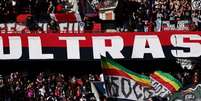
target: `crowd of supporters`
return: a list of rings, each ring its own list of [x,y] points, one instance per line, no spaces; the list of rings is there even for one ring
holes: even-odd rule
[[[201,15],[200,14],[200,10],[193,10],[191,6],[191,0],[140,0],[140,2],[136,2],[135,0],[119,0],[120,3],[118,3],[117,7],[115,10],[116,16],[116,20],[118,20],[120,29],[121,28],[128,29],[128,31],[144,31],[143,26],[148,25],[148,30],[151,31],[156,31],[157,27],[155,30],[154,27],[155,26],[159,26],[161,20],[191,20],[193,25],[193,21],[195,23],[196,27],[200,27],[201,26],[197,24],[199,23],[200,24]],[[146,23],[142,21],[147,20],[148,22]],[[193,30],[197,30],[199,28],[197,28]]]
[[[0,101],[95,101],[95,97],[91,91],[90,81],[100,81],[100,78],[98,74],[96,75],[88,74],[90,75],[82,75],[74,76],[61,73],[52,73],[44,72],[38,73],[14,72],[15,73],[11,73],[8,75],[4,75],[0,77]]]
[[[98,2],[94,2],[95,0],[91,1],[93,0],[1,0],[0,3],[0,12],[1,10],[0,18],[0,22],[16,22],[16,17],[21,14],[31,14],[33,17],[35,21],[42,22],[46,22],[50,19],[51,15],[50,17],[51,14],[60,13],[68,13],[70,12],[79,13],[79,14],[82,18],[83,19],[87,19],[85,18],[87,14],[91,14],[94,12],[96,12],[95,8],[91,7],[94,6],[91,4],[95,4],[94,5]]]
[[[19,72],[14,72],[9,74],[3,75],[0,76],[0,100],[3,101],[97,101],[96,98],[92,92],[90,82],[93,81],[103,81],[103,76],[100,74],[85,74],[73,75],[69,75],[66,73],[56,72],[58,73],[48,72],[40,72],[35,73]],[[192,70],[184,70],[184,72],[172,72],[171,74],[179,80],[183,84],[182,89],[185,90],[191,87],[194,87],[201,82],[199,69],[194,69]],[[105,101],[107,97],[103,96],[99,99],[102,101]]]
[[[54,14],[59,13],[69,13],[74,12],[77,20],[77,21],[81,21],[85,22],[85,30],[91,30],[94,22],[99,23],[106,23],[102,20],[100,20],[99,13],[100,8],[102,8],[110,6],[114,6],[115,8],[114,10],[115,18],[114,20],[115,24],[113,24],[116,28],[117,31],[137,31],[144,32],[145,30],[144,26],[148,26],[148,31],[158,31],[160,24],[161,20],[187,20],[191,21],[191,25],[190,30],[200,30],[201,22],[201,10],[195,8],[193,9],[191,0],[0,0],[0,22],[3,23],[12,22],[16,22],[16,17],[21,14],[32,14],[32,19],[36,22],[51,22],[51,20],[57,21]]]
[[[8,75],[4,75],[0,76],[0,101],[39,101],[95,101],[94,94],[91,92],[90,81],[100,81],[99,74],[95,75],[86,75],[70,76],[63,73],[46,73],[48,72],[35,73],[15,72]],[[116,0],[101,0],[103,1],[95,0],[0,0],[0,23],[17,23],[17,16],[21,14],[31,14],[31,16],[27,18],[26,24],[30,30],[34,31],[41,28],[35,24],[41,22],[48,22],[51,29],[58,30],[57,20],[54,14],[59,13],[61,14],[66,13],[75,13],[77,20],[85,22],[85,29],[89,30],[92,29],[93,23],[103,23],[104,21],[100,20],[99,15],[99,10],[103,5],[107,5],[116,4],[111,1],[116,2]],[[114,10],[115,17],[114,24],[117,31],[131,31],[144,32],[145,30],[144,26],[148,26],[148,31],[158,31],[158,27],[159,27],[162,20],[190,20],[192,25],[190,30],[196,31],[201,29],[201,10],[196,10],[192,9],[192,4],[191,0],[117,0],[118,1],[117,5],[111,5],[116,6]],[[199,68],[195,70],[185,70],[180,73],[172,73],[183,85],[183,90],[191,86],[195,86],[197,84],[201,81],[200,77],[200,73]]]

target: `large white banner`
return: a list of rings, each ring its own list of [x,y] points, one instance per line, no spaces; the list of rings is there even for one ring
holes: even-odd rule
[[[142,101],[146,101],[151,97],[154,95],[154,91],[149,88],[146,88],[141,85],[138,84],[133,80],[119,76],[105,76],[105,81],[107,94],[109,98],[113,98],[117,100],[125,100]]]

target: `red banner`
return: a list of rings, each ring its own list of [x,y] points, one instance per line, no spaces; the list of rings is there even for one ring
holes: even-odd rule
[[[91,33],[77,34],[33,34],[0,34],[0,60],[44,60],[89,60],[100,59],[100,55],[106,56],[106,53],[109,53],[113,58],[118,59],[160,59],[183,58],[200,58],[201,52],[201,32],[160,32],[156,33],[152,32],[149,33],[138,32],[134,33],[103,33],[95,34]]]

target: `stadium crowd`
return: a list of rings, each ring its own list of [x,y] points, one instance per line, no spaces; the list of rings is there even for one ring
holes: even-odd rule
[[[100,8],[108,7],[108,5],[116,6],[114,10],[115,18],[114,25],[117,31],[138,31],[143,32],[145,31],[144,26],[148,26],[148,31],[158,31],[160,26],[161,20],[187,20],[191,21],[191,25],[190,30],[200,30],[201,22],[201,10],[192,7],[192,3],[191,0],[100,0],[44,0],[0,0],[0,22],[3,23],[12,22],[16,22],[17,15],[24,14],[31,14],[33,22],[48,22],[50,23],[53,19],[56,23],[57,21],[54,14],[61,13],[75,13],[76,19],[78,21],[84,21],[86,30],[91,30],[94,22],[97,23],[102,23],[100,24],[106,23],[100,19],[99,14]]]
[[[76,75],[69,75],[64,73],[58,72],[60,73],[50,73],[46,72],[34,73],[18,72],[14,72],[7,75],[0,76],[0,100],[3,101],[97,101],[96,98],[92,92],[90,82],[93,81],[102,81],[103,79],[101,75],[99,74],[95,74]],[[185,90],[191,87],[194,87],[201,82],[200,73],[199,69],[194,69],[192,70],[184,70],[184,72],[172,72],[171,74],[175,77],[181,82],[183,86],[181,90]],[[101,101],[106,101],[106,97],[101,95],[100,100]],[[153,97],[152,101],[155,101],[156,97]],[[164,101],[164,98],[163,100],[160,101]],[[161,100],[156,100],[159,101]]]
[[[156,31],[162,19],[163,20],[191,20],[193,25],[195,22],[195,26],[196,28],[190,30],[198,30],[198,26],[200,29],[200,25],[198,25],[198,23],[200,24],[201,15],[200,14],[200,10],[193,10],[191,6],[191,0],[140,0],[140,2],[136,2],[135,0],[128,0],[130,1],[124,0],[119,0],[119,2],[121,1],[122,3],[118,3],[116,10],[115,8],[116,20],[118,21],[121,28],[128,29],[128,31],[144,31],[144,26],[147,25],[148,27],[148,31]],[[142,21],[147,20],[147,22],[146,23]],[[154,25],[157,28],[155,29],[154,30]],[[122,9],[122,8],[126,8],[127,9]]]
[[[98,74],[96,75],[89,74],[89,75],[69,76],[70,75],[66,76],[65,74],[59,73],[52,73],[42,72],[37,74],[22,72],[14,72],[7,75],[1,76],[0,79],[0,101],[95,101],[95,97],[91,91],[90,81],[100,81]]]
[[[25,24],[32,31],[40,29],[40,27],[36,25],[36,23],[43,22],[49,23],[50,28],[54,30],[58,30],[59,28],[57,19],[55,18],[55,14],[59,14],[74,13],[77,21],[83,21],[85,24],[85,30],[92,30],[93,23],[99,23],[103,24],[105,22],[99,18],[99,12],[100,8],[108,6],[112,1],[112,6],[116,6],[114,10],[115,18],[113,22],[116,30],[122,32],[126,31],[145,32],[145,26],[148,26],[148,31],[158,31],[160,28],[162,20],[190,20],[191,22],[190,31],[196,31],[201,30],[201,10],[197,10],[192,8],[191,0],[102,0],[103,1],[97,0],[0,0],[0,23],[17,23],[17,17],[22,14],[31,14],[27,19]],[[90,81],[101,81],[99,75],[99,74],[82,75],[74,76],[67,75],[63,73],[49,73],[45,72],[37,73],[15,72],[8,75],[4,75],[0,76],[0,101],[94,101],[96,100],[93,93],[91,92]],[[194,86],[201,82],[200,72],[198,68],[197,69],[189,70],[184,69],[184,71],[177,73],[173,72],[172,75],[182,82],[184,89]],[[114,3],[117,1],[119,3]]]

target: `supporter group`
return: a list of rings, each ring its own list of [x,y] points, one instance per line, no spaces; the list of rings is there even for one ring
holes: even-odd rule
[[[14,72],[7,75],[1,75],[0,84],[0,101],[96,101],[96,100],[91,90],[90,82],[93,81],[99,81],[101,80],[99,76],[99,74],[79,75],[68,75],[61,73],[51,73],[47,72],[35,73],[18,72]]]
[[[65,73],[43,72],[38,73],[18,72],[14,72],[6,75],[1,75],[0,80],[0,100],[3,101],[97,101],[97,100],[92,92],[90,82],[99,81],[99,82],[103,82],[103,77],[101,73],[92,74],[76,75],[69,75]],[[184,70],[184,72],[180,73],[172,72],[171,74],[179,80],[183,84],[183,88],[180,90],[184,90],[190,87],[195,86],[201,82],[199,73],[201,72],[197,69],[192,69],[194,70]],[[151,101],[165,101],[168,99],[164,99],[152,97],[148,100]],[[100,95],[100,101],[107,101],[105,95],[103,94],[104,95]],[[158,99],[156,100],[153,99]]]
[[[8,24],[17,24],[26,27],[31,33],[44,32],[48,32],[44,30],[44,26],[40,26],[39,24],[44,23],[48,25],[48,29],[52,31],[50,32],[58,35],[61,31],[62,23],[77,23],[85,29],[82,33],[89,32],[139,32],[157,32],[174,30],[175,31],[201,31],[201,1],[191,0],[0,0],[0,32],[7,30],[13,30],[8,28]],[[91,82],[104,82],[103,74],[100,70],[99,73],[83,74],[74,75],[63,72],[19,72],[6,73],[0,74],[0,101],[106,101],[106,97],[103,93],[98,100],[92,91]],[[179,72],[176,71],[168,72],[181,82],[182,86],[181,90],[185,90],[190,87],[194,87],[201,83],[200,72],[200,61],[196,61],[195,65],[192,65],[192,68],[182,67],[181,63],[178,63],[183,70]],[[166,98],[151,97],[148,101],[164,101],[169,100]],[[74,29],[68,27],[71,25],[65,25],[69,29]],[[142,74],[149,75],[143,72]],[[76,25],[72,25],[74,28]],[[80,30],[81,27],[77,28]]]
[[[133,32],[133,31],[137,32],[154,31],[161,31],[161,27],[163,27],[163,21],[170,21],[170,24],[178,24],[178,21],[187,21],[189,25],[185,25],[182,27],[188,26],[188,30],[195,31],[200,30],[200,18],[201,20],[200,5],[199,7],[200,2],[195,0],[99,0],[40,0],[0,0],[0,12],[1,10],[0,19],[0,23],[21,23],[27,26],[31,31],[39,30],[42,28],[37,25],[37,23],[48,23],[50,30],[51,28],[55,32],[59,31],[59,23],[64,22],[84,22],[85,31],[91,31],[96,24],[101,24],[100,30],[105,31],[108,29],[114,29],[111,31],[129,31]],[[111,12],[113,13],[106,13]]]

